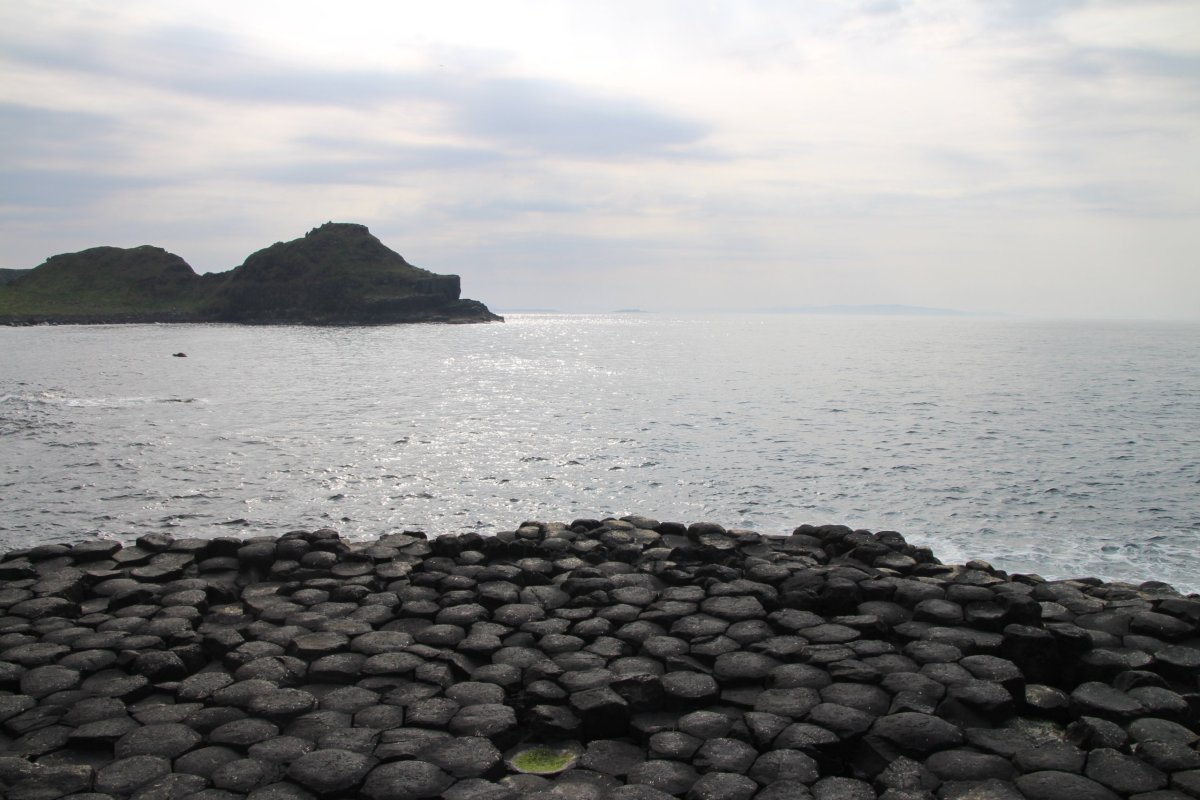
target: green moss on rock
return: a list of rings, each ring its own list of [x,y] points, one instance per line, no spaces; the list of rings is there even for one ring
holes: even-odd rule
[[[550,775],[562,772],[574,766],[579,755],[571,748],[556,748],[545,746],[535,746],[523,750],[513,756],[508,763],[513,770],[518,772],[537,775]]]

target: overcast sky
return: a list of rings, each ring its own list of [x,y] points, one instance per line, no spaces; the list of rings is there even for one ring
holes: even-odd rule
[[[969,0],[526,2],[340,2],[6,0],[0,11],[0,267],[33,267],[51,255],[97,245],[159,244],[204,272],[233,268],[251,252],[331,220],[360,222],[415,265],[463,276],[464,294],[497,308],[544,307],[566,310],[737,308],[893,303],[1076,317],[1200,318],[1200,2]]]

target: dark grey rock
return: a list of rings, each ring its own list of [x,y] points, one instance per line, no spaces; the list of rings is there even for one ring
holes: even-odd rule
[[[250,757],[263,761],[281,764],[288,764],[306,753],[316,749],[315,743],[309,740],[291,736],[280,736],[258,742],[250,746],[247,752]]]
[[[914,757],[922,757],[934,752],[956,746],[964,741],[962,731],[957,727],[934,716],[910,712],[903,712],[882,717],[875,721],[871,728],[870,733],[894,746],[900,753]]]
[[[454,783],[454,778],[431,763],[415,760],[394,762],[375,767],[366,778],[361,790],[361,795],[371,800],[418,800],[437,797]]]
[[[1172,616],[1152,611],[1140,611],[1131,615],[1129,622],[1130,631],[1164,640],[1175,641],[1195,635],[1197,626]]]
[[[1077,714],[1092,716],[1119,721],[1130,720],[1145,714],[1145,708],[1135,699],[1124,692],[1102,683],[1091,681],[1079,685],[1070,694],[1072,711]]]
[[[616,787],[602,794],[603,800],[668,800],[674,796],[647,785],[634,784]],[[569,795],[562,800],[570,800],[571,796]],[[541,792],[535,796],[540,798]]]
[[[745,774],[760,756],[757,750],[747,743],[740,740],[724,737],[706,740],[693,757],[692,762],[698,769],[707,772],[723,772]]]
[[[1013,762],[1022,772],[1052,771],[1082,773],[1088,754],[1071,743],[1063,741],[1056,742],[1052,741],[1018,751],[1013,757]]]
[[[1139,759],[1110,748],[1099,748],[1089,753],[1084,774],[1088,777],[1119,793],[1127,794],[1145,792],[1166,788],[1168,781],[1167,776],[1159,770]]]
[[[178,798],[190,796],[205,789],[209,784],[208,780],[200,776],[187,773],[175,772],[144,785],[132,796],[133,800],[174,800]]]
[[[946,782],[939,788],[938,795],[939,800],[1025,800],[1024,796],[1012,782],[993,778],[988,779],[953,781]]]
[[[629,785],[645,785],[672,796],[678,796],[687,792],[699,778],[699,773],[689,765],[677,761],[663,760],[652,760],[640,763],[630,769],[627,778]]]
[[[71,745],[81,747],[106,747],[110,748],[125,735],[141,727],[140,723],[125,715],[122,710],[122,715],[80,724],[69,735],[69,741]]]
[[[1028,800],[1064,800],[1068,797],[1072,800],[1119,800],[1119,795],[1102,785],[1081,775],[1054,771],[1040,771],[1021,775],[1014,781],[1017,787]]]
[[[1119,725],[1111,721],[1097,717],[1084,716],[1069,725],[1066,730],[1066,740],[1086,749],[1109,748],[1118,749],[1123,748],[1129,739],[1125,730]]]
[[[234,684],[234,678],[226,672],[203,672],[183,679],[176,689],[176,695],[180,701],[202,701],[206,700],[219,690]]]
[[[1041,684],[1027,684],[1025,691],[1025,703],[1028,708],[1048,718],[1057,719],[1066,719],[1070,706],[1070,697],[1066,693],[1059,689]]]
[[[487,738],[467,736],[436,740],[420,751],[419,759],[430,763],[456,778],[475,778],[494,774],[501,765],[502,757],[500,752]]]
[[[62,725],[50,725],[31,730],[9,744],[7,748],[9,752],[34,758],[40,758],[67,745],[71,729]]]
[[[1165,772],[1175,772],[1196,769],[1200,769],[1200,754],[1190,746],[1177,742],[1151,741],[1137,745],[1134,752],[1146,763]]]
[[[842,740],[858,737],[868,731],[878,719],[874,714],[834,703],[820,703],[811,710],[807,716],[807,721],[833,733]]]
[[[739,650],[717,655],[713,665],[713,677],[724,683],[747,683],[763,681],[773,670],[780,666],[779,661],[766,655]]]
[[[805,785],[812,784],[819,776],[819,768],[816,761],[798,750],[778,749],[760,754],[746,774],[754,780],[764,786],[783,781],[794,781]]]
[[[388,705],[377,705],[362,709],[353,715],[353,726],[380,729],[386,729],[397,728],[404,724],[405,715],[403,707]]]
[[[322,694],[319,703],[320,709],[343,712],[351,714],[377,704],[380,699],[379,693],[365,689],[359,686],[343,686]]]
[[[819,753],[824,750],[828,750],[840,743],[840,737],[832,731],[819,725],[811,723],[793,723],[785,728],[776,738],[772,744],[774,748],[792,749],[799,750],[809,753]]]
[[[962,607],[957,603],[938,598],[930,598],[919,602],[912,608],[913,620],[929,622],[940,625],[958,625],[963,621],[964,613]]]
[[[12,782],[0,781],[0,788],[7,784],[5,796],[8,800],[48,800],[90,790],[93,782],[93,771],[91,767],[84,765],[47,766],[40,762],[36,766],[26,777]]]
[[[351,728],[334,729],[321,734],[316,741],[316,749],[341,749],[368,754],[373,753],[379,740],[379,732],[369,728]]]
[[[756,800],[811,800],[812,796],[808,786],[798,781],[790,780],[782,780],[763,787],[755,796]],[[928,798],[921,798],[921,800],[928,800]]]
[[[189,676],[189,669],[177,653],[167,651],[148,651],[137,654],[130,669],[135,673],[146,676],[152,682],[158,682],[180,680]]]
[[[700,607],[703,613],[721,619],[733,621],[760,619],[766,616],[766,610],[757,598],[749,595],[736,595],[730,596],[709,597],[701,602]]]
[[[454,733],[461,736],[499,737],[517,729],[517,718],[513,707],[500,704],[477,704],[460,709],[450,721],[448,727]]]
[[[767,679],[766,687],[781,689],[804,688],[819,690],[830,684],[832,680],[826,670],[807,664],[799,664],[787,663],[773,669]]]
[[[97,770],[93,786],[96,792],[118,796],[128,796],[140,787],[165,776],[171,772],[171,761],[160,756],[148,755],[136,755],[126,758],[118,759]]]
[[[651,735],[648,740],[649,749],[651,754],[662,758],[683,761],[689,760],[703,743],[702,739],[677,731],[661,731]]]
[[[791,724],[790,718],[762,712],[748,711],[743,713],[742,719],[750,735],[750,741],[761,750],[768,750],[777,737]]]
[[[686,800],[750,800],[759,788],[757,783],[744,775],[721,772],[710,772],[701,776],[685,794]]]
[[[960,724],[969,726],[995,724],[1013,715],[1015,711],[1015,703],[1012,695],[1000,684],[992,681],[971,679],[950,685],[947,689],[945,698],[938,707],[939,716]]]
[[[910,791],[914,793],[929,792],[937,788],[941,780],[929,770],[923,763],[901,756],[892,760],[880,774],[875,777],[876,785],[884,789],[904,791]]]
[[[272,682],[259,679],[251,679],[236,682],[214,691],[207,700],[210,705],[230,706],[242,709],[248,709],[253,701],[258,697],[275,691],[279,688]]]
[[[481,779],[466,779],[459,781],[442,793],[442,799],[447,800],[517,800],[518,794],[513,790],[498,783]]]
[[[625,776],[634,768],[646,761],[646,753],[642,748],[627,742],[601,739],[590,742],[578,761],[581,767],[615,777]]]
[[[431,697],[418,700],[408,705],[406,711],[406,723],[410,725],[438,728],[447,726],[460,709],[459,704],[449,698],[441,697]]]
[[[250,758],[231,761],[219,767],[211,774],[210,779],[214,788],[235,792],[248,793],[259,787],[277,782],[282,775],[282,769],[279,765]]]
[[[753,710],[758,712],[774,714],[778,716],[802,719],[816,706],[821,702],[821,696],[816,690],[805,687],[793,687],[789,688],[767,689],[760,693],[755,701]]]
[[[275,737],[279,735],[279,730],[278,726],[264,719],[248,718],[231,721],[219,726],[208,733],[208,741],[213,744],[222,745],[245,749],[255,744]]]
[[[200,776],[207,779],[216,769],[226,763],[237,760],[240,756],[239,752],[231,748],[223,746],[211,745],[196,749],[175,759],[173,768],[177,772],[186,773]]]
[[[956,663],[962,659],[963,653],[959,648],[947,643],[923,640],[911,642],[904,647],[903,654],[919,664],[948,663]]]
[[[662,690],[665,694],[667,703],[678,708],[695,708],[719,696],[720,688],[711,675],[687,670],[678,670],[662,675]]]
[[[464,681],[447,688],[445,692],[446,697],[454,701],[463,707],[467,706],[487,704],[502,704],[506,696],[503,687],[490,683],[471,681]]]
[[[414,640],[411,634],[400,631],[379,630],[364,633],[355,637],[349,644],[349,648],[354,652],[370,656],[401,651],[406,647],[412,644]]]
[[[733,728],[734,720],[729,715],[715,711],[701,710],[682,715],[678,720],[677,725],[678,730],[702,739],[709,739],[725,736]]]
[[[833,703],[863,711],[873,716],[880,716],[887,713],[892,701],[891,696],[881,688],[871,685],[848,682],[836,682],[820,689],[819,694],[822,702]]]
[[[293,688],[283,688],[254,697],[250,702],[248,710],[253,714],[275,722],[284,721],[316,709],[318,703],[317,698],[307,691]]]
[[[985,780],[995,779],[1003,781],[1010,781],[1015,777],[1016,771],[1008,759],[996,755],[961,749],[951,749],[933,753],[925,762],[925,766],[943,782]]]
[[[239,719],[247,718],[246,712],[232,707],[206,707],[187,716],[182,722],[202,734],[206,734],[223,724]]]
[[[1194,798],[1200,797],[1200,770],[1186,770],[1188,771],[1177,772],[1171,775],[1171,788],[1184,793]]]
[[[22,694],[38,699],[57,692],[76,688],[80,686],[82,677],[80,671],[55,664],[33,667],[20,676],[20,689]]]
[[[1171,742],[1188,745],[1194,745],[1200,738],[1193,730],[1173,721],[1151,717],[1144,717],[1129,724],[1127,730],[1132,739],[1137,742]]]
[[[828,776],[820,779],[814,783],[811,789],[814,800],[875,800],[876,794],[869,784],[863,781],[848,777]]]
[[[319,749],[304,754],[292,762],[287,769],[287,778],[319,796],[351,793],[359,787],[372,769],[375,761],[370,756],[346,750],[334,749]]]
[[[1155,662],[1154,669],[1169,678],[1183,681],[1187,681],[1195,676],[1200,670],[1200,648],[1180,645],[1173,645],[1155,653]]]
[[[308,677],[310,681],[330,683],[347,684],[356,682],[360,676],[367,657],[359,653],[336,653],[318,658],[309,666]]]
[[[114,752],[117,758],[126,758],[138,755],[153,755],[173,759],[196,747],[202,740],[201,735],[186,725],[178,723],[149,725],[132,730],[120,738],[114,745]]]

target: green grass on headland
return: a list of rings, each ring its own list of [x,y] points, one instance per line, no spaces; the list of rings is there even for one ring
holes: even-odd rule
[[[459,276],[436,274],[410,265],[360,225],[327,223],[300,239],[273,245],[250,255],[242,265],[226,273],[199,275],[180,257],[152,245],[130,248],[101,247],[52,257],[35,269],[16,274],[7,284],[0,283],[0,323],[188,321],[324,324],[374,324],[415,321],[487,321],[499,319],[477,301],[459,300]]]

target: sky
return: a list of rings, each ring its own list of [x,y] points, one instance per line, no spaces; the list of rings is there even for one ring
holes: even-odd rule
[[[99,245],[165,247],[202,272],[230,270],[259,248],[298,237],[326,221],[359,222],[414,265],[462,276],[464,294],[494,307],[599,311],[630,307],[659,310],[872,304],[902,304],[1054,317],[1200,319],[1200,4],[1192,0],[848,0],[844,2],[649,0],[354,2],[6,0],[0,7],[0,268],[31,268],[52,255]]]

